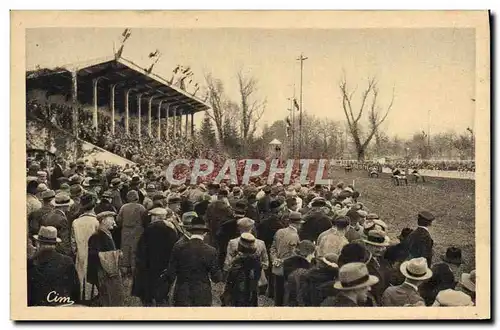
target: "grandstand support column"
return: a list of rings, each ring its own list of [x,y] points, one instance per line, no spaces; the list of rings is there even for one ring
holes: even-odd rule
[[[161,138],[161,108],[163,101],[164,100],[160,100],[159,104],[158,105],[158,125],[157,138],[160,142]]]
[[[97,90],[99,79],[100,81],[100,77],[93,79],[93,98],[94,102],[93,117],[93,126],[97,133],[98,127],[98,88]]]
[[[141,117],[141,107],[142,93],[140,93],[139,95],[138,93],[137,100],[138,118],[138,134],[139,140],[141,137]]]
[[[174,141],[176,137],[177,125],[177,107],[174,107],[173,114],[173,135]]]
[[[189,115],[186,111],[185,118],[185,131],[184,133],[186,138],[188,138],[188,120]]]
[[[129,132],[129,94],[132,89],[127,89],[126,93],[125,94],[125,132],[128,136]]]
[[[148,136],[151,137],[152,133],[152,125],[151,121],[152,109],[152,101],[154,97],[155,96],[151,96],[149,99],[148,104]]]
[[[72,76],[72,90],[71,88],[72,96],[72,123],[73,133],[77,138],[78,136],[78,108],[77,87],[77,69],[76,69],[71,72]]]
[[[195,136],[194,135],[194,112],[195,111],[191,112],[191,137]]]
[[[111,132],[113,136],[115,133],[115,89],[117,85],[118,84],[112,84],[111,89],[110,98],[111,98],[110,102],[111,110],[111,119],[112,117],[111,124]]]
[[[165,124],[166,128],[166,138],[168,141],[169,135],[169,123],[168,125],[169,119],[169,114],[170,104],[167,104],[166,117],[166,121],[165,119],[166,125]]]

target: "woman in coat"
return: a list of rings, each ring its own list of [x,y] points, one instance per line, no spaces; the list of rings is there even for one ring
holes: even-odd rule
[[[116,225],[114,218],[116,213],[110,211],[106,211],[96,215],[99,222],[99,227],[96,233],[91,236],[88,243],[88,256],[87,281],[96,287],[98,292],[98,305],[108,307],[112,306],[115,307],[124,305],[124,290],[118,264],[121,255],[121,251],[116,249],[111,232]]]

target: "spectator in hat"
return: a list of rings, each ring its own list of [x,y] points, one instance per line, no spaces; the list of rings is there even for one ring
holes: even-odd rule
[[[60,187],[60,183],[59,178],[64,177],[64,158],[60,156],[59,156],[55,158],[54,163],[54,167],[53,167],[51,175],[50,174],[51,188],[54,190],[58,190]]]
[[[474,303],[475,303],[476,299],[475,295],[476,289],[476,272],[477,271],[473,270],[469,273],[462,273],[461,275],[459,284],[458,289],[469,295]]]
[[[177,240],[178,236],[177,231],[171,221],[168,220],[169,213],[172,214],[171,210],[159,207],[150,210],[151,221],[145,229],[138,242],[136,258],[136,269],[132,289],[132,295],[140,298],[143,306],[163,306],[167,305],[169,292],[171,284],[166,281],[166,278],[161,276],[163,272],[167,270],[169,261],[173,247]]]
[[[298,243],[293,255],[287,258],[283,262],[283,274],[285,279],[284,302],[284,306],[299,306],[298,299],[298,295],[300,284],[300,278],[311,266],[312,259],[314,258],[315,246],[313,242],[305,240]]]
[[[247,210],[247,206],[248,208],[247,202],[244,200],[239,200],[234,203],[233,211],[235,219],[239,219],[245,217]]]
[[[332,192],[332,197],[336,198],[337,199],[339,194],[344,190],[344,183],[342,182],[338,182],[335,188]]]
[[[73,221],[72,226],[71,244],[73,253],[76,255],[76,265],[77,271],[81,285],[81,301],[89,301],[96,296],[97,292],[92,290],[92,284],[88,283],[86,276],[87,276],[88,252],[88,242],[90,237],[97,231],[99,224],[94,210],[95,204],[95,200],[91,194],[84,194],[81,199],[81,207],[82,215]]]
[[[237,253],[230,266],[227,277],[224,292],[221,298],[223,305],[228,306],[240,307],[244,306],[249,307],[258,307],[258,284],[262,268],[261,264],[260,257],[257,253],[256,240],[252,234],[245,232],[239,238],[237,246]]]
[[[67,194],[61,193],[57,194],[51,202],[53,209],[44,216],[41,220],[40,226],[51,226],[57,229],[59,238],[61,239],[61,243],[56,246],[58,252],[72,257],[71,244],[71,228],[68,221],[67,216],[68,211],[73,204],[73,202]]]
[[[37,187],[37,191],[36,196],[41,202],[42,200],[41,195],[43,192],[48,190],[48,188],[46,184],[44,183],[39,183]]]
[[[304,222],[300,213],[296,212],[291,212],[289,219],[290,223],[288,227],[280,229],[276,232],[273,242],[270,248],[270,258],[272,265],[272,272],[274,280],[274,290],[275,306],[283,306],[284,290],[284,286],[285,282],[283,264],[285,259],[293,255],[294,251],[300,240],[298,234],[301,226]]]
[[[463,262],[462,257],[462,250],[459,248],[455,247],[451,246],[453,247],[448,247],[445,254],[441,256],[442,261],[446,263],[454,275],[454,279],[459,279],[459,277],[462,271],[461,270],[461,266]]]
[[[142,189],[141,188],[142,181],[138,174],[134,174],[136,175],[133,175],[131,180],[129,184],[129,190],[127,191],[133,190],[137,191],[139,198],[139,203],[142,204],[144,203],[144,198],[146,194],[146,191]]]
[[[419,286],[425,281],[431,278],[433,274],[431,268],[430,270],[427,264],[427,259],[420,257],[403,262],[400,267],[400,271],[406,278],[404,283],[400,285],[387,288],[383,294],[382,301],[382,305],[387,307],[396,306],[403,306],[407,305],[412,306],[425,306],[424,300],[419,293]]]
[[[413,232],[409,234],[405,242],[408,248],[411,258],[415,258],[422,257],[426,258],[429,265],[432,264],[433,246],[433,241],[428,229],[432,224],[435,218],[433,214],[427,211],[423,211],[418,214],[418,221],[417,219],[418,226]]]
[[[146,209],[147,210],[151,210],[153,207],[153,197],[157,194],[155,185],[151,183],[148,183],[146,187],[146,194],[143,201],[143,205]]]
[[[475,306],[470,296],[463,292],[451,289],[445,289],[447,290],[440,291],[436,297],[436,299],[432,306],[435,307],[450,307],[471,306]]]
[[[358,241],[362,240],[363,232],[363,227],[361,224],[362,220],[361,216],[357,210],[351,209],[346,214],[346,216],[349,220],[349,225],[346,231],[346,235],[345,236],[349,243]]]
[[[70,193],[70,187],[68,183],[66,182],[61,182],[59,190],[56,191],[56,194],[62,192],[66,193],[69,197]],[[63,180],[59,180],[61,181]]]
[[[261,222],[261,217],[257,207],[257,203],[256,194],[252,192],[245,197],[247,202],[247,210],[245,216],[252,219],[256,222],[257,225]]]
[[[333,226],[329,229],[320,234],[317,240],[316,256],[320,258],[325,255],[330,253],[339,254],[344,246],[349,243],[346,237],[346,233],[348,225],[350,220],[346,217],[337,217],[333,222]]]
[[[38,181],[29,181],[27,184],[27,200],[26,198],[27,211],[26,218],[34,211],[41,208],[42,206],[40,200],[36,197],[38,185]]]
[[[96,214],[98,214],[107,211],[118,213],[118,210],[116,210],[112,203],[113,197],[111,191],[107,190],[102,193],[99,203],[96,206],[94,210]],[[121,227],[115,225],[111,231],[114,243],[117,249],[120,249],[121,245]]]
[[[320,306],[323,301],[329,296],[334,296],[337,292],[333,289],[333,285],[338,276],[338,255],[334,254],[328,254],[320,258],[316,258],[311,268],[302,274],[299,279],[299,285],[297,299],[298,305],[303,307]]]
[[[121,208],[123,204],[120,190],[122,186],[122,181],[118,178],[113,178],[111,181],[109,190],[112,197],[112,203],[115,209],[119,211]]]
[[[354,307],[363,306],[368,298],[369,289],[378,282],[378,278],[376,276],[370,275],[366,266],[364,263],[353,262],[346,264],[340,268],[338,279],[334,284],[334,288],[340,292],[335,296],[331,296],[327,298],[322,302],[321,306],[326,307]]]
[[[59,306],[62,304],[54,301],[53,292],[55,292],[61,297],[67,297],[74,303],[79,302],[79,285],[78,278],[73,260],[68,256],[58,253],[56,249],[57,244],[61,242],[61,239],[57,237],[57,229],[51,226],[47,227],[41,226],[39,232],[34,237],[37,247],[37,251],[35,255],[27,261],[27,306]]]
[[[119,211],[117,218],[117,225],[121,227],[121,249],[123,253],[122,273],[128,278],[134,273],[135,267],[137,243],[144,230],[143,223],[146,214],[146,210],[143,205],[139,203],[139,196],[136,190],[132,190],[127,193],[127,199],[128,203],[124,204]]]
[[[424,300],[426,306],[431,306],[434,302],[437,295],[440,291],[448,289],[454,289],[457,283],[454,278],[452,271],[446,263],[439,263],[431,266],[432,273],[432,277],[427,281],[422,284],[419,288],[419,292],[421,296]]]
[[[34,235],[38,233],[39,229],[44,217],[53,210],[52,200],[55,198],[55,192],[52,190],[46,190],[40,196],[43,204],[41,208],[32,212],[28,217],[29,233],[30,235]]]
[[[363,241],[367,250],[370,254],[370,258],[366,264],[370,274],[377,276],[379,282],[373,286],[371,292],[377,304],[381,306],[382,300],[382,296],[385,290],[389,286],[388,279],[391,267],[388,262],[383,257],[387,247],[390,245],[390,240],[386,233],[380,230],[371,230]]]
[[[96,232],[89,237],[88,246],[88,256],[87,279],[89,283],[97,288],[98,294],[98,305],[101,307],[120,307],[124,305],[124,289],[121,276],[119,269],[119,260],[121,257],[121,253],[114,244],[111,233],[116,224],[115,219],[116,213],[109,211],[105,211],[95,215],[99,224]]]
[[[209,230],[202,219],[198,218],[194,218],[189,229],[191,236],[190,240],[184,244],[178,244],[173,247],[167,272],[170,283],[176,281],[173,296],[173,303],[175,307],[188,306],[212,306],[212,292],[211,281],[217,283],[221,281],[221,272],[218,266],[216,249],[209,245],[203,242],[204,236]]]
[[[264,195],[260,198],[257,196],[258,201],[258,205],[257,206],[260,213],[260,214],[264,214],[270,212],[271,208],[271,187],[267,185],[263,187],[262,191]]]
[[[224,201],[220,200],[212,200],[207,207],[205,215],[206,222],[207,222],[210,229],[209,239],[210,245],[219,249],[219,253],[220,251],[216,235],[219,230],[220,225],[225,222],[233,219],[233,213],[231,209]],[[214,184],[210,184],[209,187],[209,191],[215,191]],[[215,186],[218,187],[218,185]],[[220,261],[223,262],[223,260]]]

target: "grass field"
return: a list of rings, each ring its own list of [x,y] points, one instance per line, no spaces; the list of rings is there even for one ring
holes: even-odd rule
[[[475,181],[458,179],[428,178],[425,183],[411,183],[407,186],[394,186],[388,174],[383,174],[378,178],[369,178],[365,171],[355,170],[346,174],[343,169],[339,168],[331,171],[330,178],[333,182],[344,181],[347,185],[354,181],[355,187],[361,194],[360,200],[370,212],[376,213],[389,225],[388,234],[394,241],[404,227],[416,228],[417,213],[425,209],[431,212],[437,217],[430,231],[434,241],[434,252],[433,263],[439,262],[447,247],[454,246],[461,249],[464,262],[459,268],[453,269],[457,280],[459,273],[468,272],[475,268]],[[220,301],[216,293],[222,291],[222,284],[217,284],[214,288],[214,295],[213,306],[220,306]],[[259,300],[259,306],[272,306],[274,301],[262,295]],[[140,302],[137,298],[128,296],[127,301],[127,306],[140,306]],[[127,281],[126,288],[129,293],[131,283]]]

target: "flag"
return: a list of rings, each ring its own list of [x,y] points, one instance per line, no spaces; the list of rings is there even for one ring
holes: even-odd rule
[[[293,102],[296,109],[297,110],[301,109],[300,108],[298,103],[296,99],[294,98]]]
[[[154,50],[156,51],[149,54],[149,58],[153,58],[159,55],[159,50],[157,49],[158,50]]]

